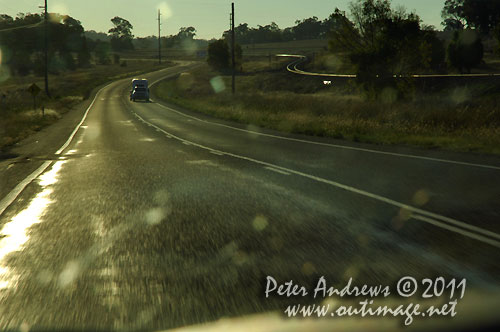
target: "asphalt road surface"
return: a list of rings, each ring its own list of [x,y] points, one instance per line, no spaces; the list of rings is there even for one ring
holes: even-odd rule
[[[366,145],[334,140],[284,134],[218,120],[153,101],[134,103],[128,100],[129,79],[112,83],[99,90],[95,98],[13,149],[0,163],[0,330],[160,330],[223,321],[232,331],[264,324],[257,329],[293,329],[283,313],[289,304],[329,303],[333,306],[364,299],[355,297],[314,299],[310,295],[322,275],[330,286],[341,288],[348,283],[389,286],[391,295],[374,300],[397,305],[409,301],[396,291],[399,279],[408,275],[419,284],[414,300],[424,304],[425,277],[433,281],[431,301],[446,302],[458,297],[460,289],[449,284],[466,280],[465,295],[458,301],[456,317],[420,318],[410,326],[417,328],[472,328],[495,325],[500,299],[500,157]],[[404,327],[402,318],[357,318],[349,323],[341,319],[316,319],[306,330],[351,329],[362,323],[365,330],[396,330]],[[280,284],[290,280],[308,290],[309,295],[280,296],[275,289],[266,299],[265,291],[269,275]],[[185,71],[190,63],[147,75],[150,82]],[[299,320],[295,329],[304,330],[309,321]],[[439,276],[448,284],[444,292],[440,292]],[[258,317],[246,325],[241,319]],[[265,319],[272,314],[279,318],[271,322]]]

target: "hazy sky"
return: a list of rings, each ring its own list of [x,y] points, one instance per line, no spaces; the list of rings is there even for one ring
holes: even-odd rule
[[[231,0],[57,0],[48,0],[49,11],[69,15],[81,21],[85,29],[106,32],[112,27],[110,19],[115,16],[120,16],[130,21],[134,27],[133,33],[137,36],[157,35],[157,11],[159,7],[162,12],[163,35],[177,33],[180,27],[193,26],[198,30],[198,38],[205,38],[220,37],[223,31],[229,29],[229,17]],[[282,28],[293,26],[296,20],[316,16],[321,19],[326,18],[337,7],[348,12],[349,0],[234,0],[236,9],[236,24],[247,23],[251,26],[266,25],[274,21]],[[410,11],[415,10],[425,23],[441,28],[440,24],[441,20],[440,14],[445,0],[392,0],[393,8],[401,4]],[[43,0],[0,0],[0,13],[4,13],[14,16],[20,12],[37,12],[42,10],[37,8],[43,4]]]

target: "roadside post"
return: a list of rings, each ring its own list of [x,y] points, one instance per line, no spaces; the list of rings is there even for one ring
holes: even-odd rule
[[[28,92],[30,92],[33,98],[33,109],[36,110],[36,96],[40,93],[41,89],[35,84],[37,83],[34,83],[28,87]]]

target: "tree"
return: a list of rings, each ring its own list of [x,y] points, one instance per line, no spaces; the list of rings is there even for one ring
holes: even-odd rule
[[[190,26],[191,27],[181,27],[179,32],[177,35],[177,36],[181,41],[184,40],[193,40],[196,35],[196,30],[194,27]]]
[[[222,39],[209,43],[208,48],[208,56],[207,63],[215,69],[220,70],[229,68],[229,64],[230,56],[229,49],[228,45],[224,39]]]
[[[422,38],[420,47],[420,51],[422,55],[422,69],[427,70],[431,70],[437,72],[442,72],[445,68],[446,50],[444,45],[442,41],[437,37],[437,33],[434,27],[430,26],[422,27]]]
[[[464,69],[470,74],[471,68],[481,63],[484,52],[481,40],[478,34],[472,30],[465,30],[461,31],[455,31],[452,42],[449,44],[447,52],[449,64],[457,69],[462,73]]]
[[[110,64],[110,45],[109,43],[98,40],[97,40],[95,44],[95,54],[97,59],[96,63],[105,65]]]
[[[127,20],[117,16],[111,19],[112,24],[113,22],[114,28],[109,29],[108,33],[111,34],[111,46],[114,51],[118,51],[127,50],[133,49],[133,45],[132,43],[133,37],[132,33],[133,27],[131,23]]]
[[[356,69],[358,84],[374,97],[386,86],[396,86],[400,81],[396,82],[392,76],[407,76],[432,65],[434,56],[434,62],[439,63],[439,41],[431,31],[423,31],[420,26],[420,19],[415,13],[406,13],[404,9],[392,10],[390,0],[359,0],[350,4],[350,9],[352,21],[344,13],[337,9],[331,16],[330,20],[334,27],[330,33],[331,39],[329,45],[332,52],[345,53]],[[400,91],[403,95],[406,91]]]
[[[441,13],[441,16],[443,19],[442,25],[444,26],[446,31],[453,30],[462,30],[466,26],[467,22],[464,15],[464,0],[446,0],[444,7]]]
[[[89,67],[90,65],[90,53],[89,49],[87,45],[87,39],[83,36],[82,44],[80,49],[77,54],[77,59],[78,67],[85,68]]]
[[[478,29],[483,34],[489,34],[500,22],[500,1],[496,0],[446,0],[445,5],[442,11],[443,25],[445,26],[445,30],[460,30],[465,27]]]
[[[500,55],[500,24],[499,22],[493,32],[494,39],[495,38],[497,41],[497,50],[496,50],[498,55]]]
[[[301,21],[299,20],[295,21],[296,25],[293,29],[295,36],[295,38],[299,40],[319,38],[322,32],[322,22],[317,19],[319,18],[315,17],[308,18]]]
[[[44,26],[38,23],[43,23],[43,16],[39,14],[27,14],[19,13],[15,19],[7,15],[0,15],[0,30],[11,28],[19,28],[14,30],[5,30],[0,32],[0,43],[4,49],[10,50],[4,57],[3,62],[9,66],[14,74],[25,75],[35,71],[35,74],[43,74],[45,67],[44,60]],[[58,73],[62,70],[72,70],[76,69],[76,64],[74,58],[75,52],[79,58],[83,59],[90,56],[89,51],[86,47],[83,27],[79,21],[67,15],[62,15],[55,13],[51,13],[48,25],[49,32],[48,49],[50,56],[49,70],[54,73]]]

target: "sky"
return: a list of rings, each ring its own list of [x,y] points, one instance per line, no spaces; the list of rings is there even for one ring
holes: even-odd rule
[[[106,32],[112,27],[111,18],[119,16],[128,20],[134,27],[133,32],[135,36],[141,37],[158,34],[157,16],[159,8],[162,14],[162,35],[176,34],[181,27],[194,26],[197,30],[197,38],[211,39],[220,37],[224,31],[229,29],[231,0],[48,0],[48,6],[49,12],[57,12],[61,14],[67,14],[81,21],[85,29]],[[281,28],[295,25],[295,20],[316,16],[321,20],[329,16],[336,7],[348,12],[350,0],[233,0],[235,4],[235,24],[246,23],[250,26],[265,25],[275,21]],[[415,11],[421,18],[424,24],[433,25],[438,29],[442,29],[440,16],[445,0],[392,0],[393,8],[402,5],[409,11]],[[15,16],[18,12],[29,13],[40,12],[39,6],[43,6],[43,0],[0,0],[0,13]]]

